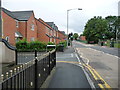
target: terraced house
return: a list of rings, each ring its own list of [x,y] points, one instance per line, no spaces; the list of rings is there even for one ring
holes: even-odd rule
[[[53,42],[57,44],[61,41],[64,41],[64,39],[59,40],[61,39],[59,38],[64,38],[58,33],[62,33],[58,30],[58,27],[53,23],[55,22],[44,22],[41,18],[37,19],[35,18],[34,13],[31,9],[31,11],[10,11],[4,8],[2,8],[2,21],[3,25],[2,23],[3,31],[3,38],[7,40],[11,45],[15,45],[16,42],[20,39],[25,39],[29,42],[37,40],[39,41],[46,42],[46,43],[49,42]],[[64,34],[63,34],[64,36],[66,35]]]
[[[37,27],[36,22],[34,16],[34,12],[32,11],[13,11],[15,12],[10,11],[6,10],[8,9],[2,8],[2,12],[3,28],[3,38],[7,40],[9,42],[11,43],[9,44],[15,45],[15,44],[18,40],[19,39],[23,39],[23,38],[27,39],[28,42],[32,41],[37,40]]]

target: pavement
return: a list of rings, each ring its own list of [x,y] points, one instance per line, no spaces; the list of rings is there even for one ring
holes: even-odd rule
[[[77,55],[74,50],[75,49],[70,47],[63,52],[57,52],[57,63],[55,68],[54,70],[54,74],[53,72],[51,77],[50,77],[48,86],[45,88],[84,88],[91,89],[91,86],[89,82],[87,77],[86,76],[84,71],[81,65],[80,60],[79,60]],[[47,82],[48,84],[48,81]]]

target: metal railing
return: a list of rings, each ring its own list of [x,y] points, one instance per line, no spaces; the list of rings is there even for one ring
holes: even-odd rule
[[[34,54],[34,58],[35,59],[31,60],[33,58],[30,58],[29,62],[22,64],[15,68],[1,75],[1,80],[0,84],[2,85],[2,90],[6,89],[10,89],[12,90],[12,89],[16,90],[20,89],[24,90],[32,88],[36,90],[37,89],[41,87],[41,86],[44,82],[50,73],[54,66],[55,68],[56,64],[56,50],[52,50],[45,54],[41,55],[39,55],[39,52],[35,51]],[[21,57],[23,58],[27,57],[25,56],[26,57]],[[28,56],[30,56],[29,54]]]

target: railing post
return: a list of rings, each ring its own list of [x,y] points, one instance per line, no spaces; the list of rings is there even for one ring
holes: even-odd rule
[[[54,57],[54,66],[56,66],[56,50],[55,48]]]
[[[38,85],[37,87],[38,80],[38,76],[37,73],[38,75],[37,70],[37,50],[35,50],[35,90],[37,90]]]
[[[17,57],[18,59],[17,52],[17,48],[15,51],[15,62],[17,66],[18,62],[18,60]]]
[[[50,62],[51,56],[50,50],[49,52],[49,76],[50,74],[50,69],[51,71],[50,67],[51,68]]]

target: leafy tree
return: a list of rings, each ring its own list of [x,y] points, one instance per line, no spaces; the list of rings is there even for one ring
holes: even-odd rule
[[[115,37],[117,37],[120,40],[120,16],[117,17],[116,21],[113,24],[116,28],[115,28]],[[117,34],[116,33],[117,33]],[[117,35],[117,36],[116,36]]]
[[[74,33],[73,37],[76,41],[79,35],[78,34],[78,33]]]
[[[107,20],[108,28],[107,35],[108,39],[114,38],[115,39],[116,38],[117,24],[117,16],[108,16],[104,18]]]
[[[106,38],[108,37],[105,37],[107,32],[108,27],[107,22],[106,20],[99,16],[98,17],[90,18],[92,19],[88,20],[87,25],[86,23],[85,28],[83,34],[85,37],[86,35],[86,40],[87,40],[89,44],[90,41],[94,41],[94,43],[98,43],[99,39],[103,39],[103,35],[105,39]]]

